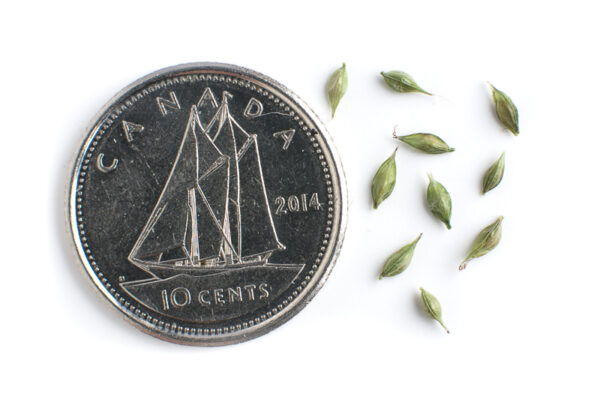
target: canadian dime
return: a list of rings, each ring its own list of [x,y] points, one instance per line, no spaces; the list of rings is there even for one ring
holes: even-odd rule
[[[89,276],[104,296],[130,320],[150,334],[174,342],[203,345],[220,345],[243,341],[264,334],[292,317],[311,299],[327,279],[341,246],[345,225],[346,190],[341,165],[326,130],[314,113],[292,92],[272,79],[244,68],[224,64],[198,63],[171,67],[146,76],[118,93],[102,110],[90,128],[75,164],[69,200],[70,220],[76,249]]]

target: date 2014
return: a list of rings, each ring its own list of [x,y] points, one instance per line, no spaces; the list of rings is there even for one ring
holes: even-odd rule
[[[282,196],[277,197],[274,201],[276,206],[275,215],[283,215],[289,212],[292,213],[307,212],[313,210],[317,211],[322,209],[322,203],[319,202],[318,193],[307,194],[305,193],[298,195],[291,195],[286,198]]]

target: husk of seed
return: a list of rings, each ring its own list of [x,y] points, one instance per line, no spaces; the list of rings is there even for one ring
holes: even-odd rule
[[[468,262],[471,260],[485,255],[495,248],[501,240],[503,216],[500,216],[497,220],[483,229],[476,238],[468,254],[459,267],[459,271],[465,269]]]
[[[420,289],[421,293],[421,297],[424,309],[426,313],[434,319],[449,333],[448,329],[445,325],[442,319],[442,312],[441,305],[436,297],[432,294],[421,287]]]
[[[332,119],[334,116],[337,108],[341,99],[346,92],[348,84],[348,75],[346,69],[346,65],[344,62],[341,67],[334,72],[331,76],[328,82],[327,87],[328,98],[331,106],[332,112]]]
[[[409,265],[412,259],[416,245],[422,236],[422,232],[415,240],[401,248],[390,256],[388,258],[385,262],[379,277],[380,281],[384,277],[389,277],[397,275],[403,272]]]
[[[429,154],[440,154],[454,151],[455,149],[448,146],[449,145],[439,137],[433,134],[427,133],[416,133],[413,134],[402,136],[393,135],[393,137],[407,144],[416,149]]]
[[[503,177],[505,165],[505,153],[503,152],[501,156],[489,167],[484,176],[482,184],[482,195],[493,189],[499,185]]]
[[[428,95],[433,95],[426,91],[418,85],[412,77],[408,74],[406,72],[394,70],[395,71],[383,72],[382,70],[381,74],[386,84],[392,89],[398,92],[402,93],[413,92],[417,92],[422,93]]]
[[[518,116],[518,110],[510,98],[503,92],[499,90],[490,83],[488,82],[491,88],[497,116],[506,129],[513,133],[515,136],[519,135]]]
[[[371,191],[374,209],[377,209],[380,204],[391,194],[394,188],[396,180],[396,167],[395,158],[397,147],[391,156],[383,162],[383,163],[379,168],[374,177],[372,182]]]
[[[429,176],[429,184],[427,190],[427,194],[426,198],[428,207],[434,216],[446,225],[447,229],[451,229],[450,218],[451,220],[452,206],[451,198],[445,187],[434,179],[430,173]]]

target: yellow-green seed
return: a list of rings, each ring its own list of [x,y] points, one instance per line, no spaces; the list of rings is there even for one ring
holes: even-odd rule
[[[348,75],[346,69],[346,65],[344,62],[342,66],[333,73],[330,78],[327,85],[327,90],[328,96],[332,111],[332,119],[334,116],[337,108],[341,99],[346,92],[348,84]]]
[[[388,277],[397,275],[403,272],[409,265],[412,259],[416,246],[422,235],[422,232],[414,241],[404,246],[390,256],[388,258],[385,262],[379,277],[380,280],[384,277]]]
[[[505,165],[505,154],[504,151],[497,161],[496,161],[489,167],[484,176],[482,184],[482,195],[493,189],[499,185],[503,177]]]
[[[431,94],[420,87],[410,75],[405,72],[394,70],[396,71],[380,72],[386,84],[392,89],[396,91],[401,93],[412,92],[419,92],[424,94],[431,95]]]
[[[445,187],[434,179],[430,173],[429,176],[429,185],[428,185],[426,198],[428,207],[434,216],[446,225],[447,229],[451,229],[450,218],[451,220],[452,206],[451,198]]]
[[[430,154],[440,154],[454,151],[455,149],[450,147],[439,137],[433,134],[427,133],[419,133],[402,136],[396,136],[394,132],[393,137],[423,152]]]
[[[371,191],[373,203],[373,206],[376,210],[380,204],[391,194],[394,188],[396,180],[396,167],[395,158],[397,147],[391,156],[383,162],[383,163],[379,168],[374,177],[372,182]]]
[[[494,87],[491,83],[488,82],[491,88],[497,116],[506,129],[513,133],[516,137],[519,133],[518,110],[510,98],[503,92]]]
[[[434,319],[445,329],[448,334],[449,332],[442,319],[442,310],[441,305],[436,297],[432,294],[421,287],[420,289],[421,293],[421,297],[424,309],[426,313]]]
[[[485,255],[495,248],[500,241],[502,232],[502,222],[504,217],[500,216],[497,220],[483,229],[476,238],[468,254],[459,267],[459,271],[465,269],[468,262],[471,260]]]

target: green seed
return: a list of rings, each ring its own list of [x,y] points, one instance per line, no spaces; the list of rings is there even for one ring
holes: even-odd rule
[[[423,307],[426,313],[434,319],[449,333],[449,331],[445,325],[442,319],[442,312],[441,305],[435,296],[429,292],[422,288],[420,288]]]
[[[501,238],[502,230],[502,222],[504,217],[500,216],[495,222],[487,226],[478,234],[468,254],[459,267],[459,271],[465,269],[468,262],[471,260],[485,255],[495,248],[498,244]]]
[[[374,209],[377,209],[381,202],[387,198],[392,192],[394,188],[396,179],[396,167],[395,158],[397,147],[391,156],[383,162],[383,163],[379,168],[374,177],[372,182],[371,191]]]
[[[404,72],[400,71],[391,71],[387,72],[380,72],[385,82],[390,88],[398,92],[404,93],[409,92],[418,92],[426,94],[431,96],[431,94],[420,87],[410,75]]]
[[[518,117],[518,110],[510,98],[503,92],[494,87],[491,83],[488,82],[491,88],[496,111],[498,117],[503,126],[516,136],[519,134]]]
[[[450,147],[439,137],[433,134],[427,133],[419,133],[402,136],[396,136],[394,132],[393,137],[423,152],[430,154],[439,154],[456,151],[455,149]]]
[[[346,92],[348,84],[348,75],[346,69],[346,65],[344,62],[342,66],[333,73],[330,78],[327,85],[327,91],[329,100],[332,110],[332,119],[334,116],[336,110],[341,99]]]
[[[503,152],[499,159],[490,166],[485,175],[483,179],[482,188],[482,195],[493,189],[499,185],[503,177],[505,165],[505,153]]]
[[[429,184],[427,190],[427,203],[429,208],[433,215],[446,225],[447,229],[451,229],[450,218],[451,220],[452,205],[451,198],[448,192],[443,185],[438,182],[429,173]]]
[[[403,272],[409,265],[412,259],[414,252],[416,246],[422,235],[422,232],[414,241],[404,246],[390,256],[388,258],[385,262],[379,277],[380,280],[384,277],[389,277],[397,275]]]

